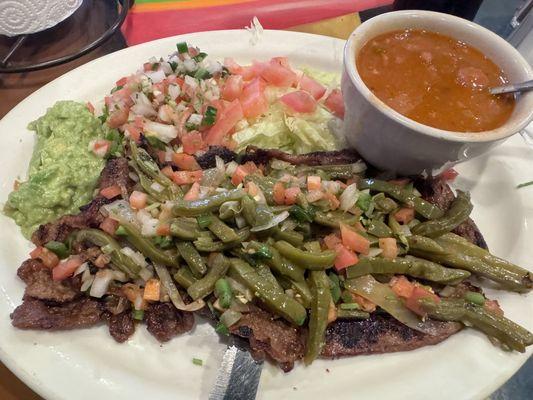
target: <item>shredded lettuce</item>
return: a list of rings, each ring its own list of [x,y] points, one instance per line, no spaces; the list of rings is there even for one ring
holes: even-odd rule
[[[328,72],[307,67],[301,69],[304,73],[306,75],[312,78],[318,82],[330,88],[337,87],[340,85],[340,74],[338,73]]]

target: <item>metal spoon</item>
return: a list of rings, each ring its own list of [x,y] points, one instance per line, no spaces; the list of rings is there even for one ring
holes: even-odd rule
[[[533,90],[533,80],[528,81],[520,83],[504,85],[496,87],[490,89],[490,93],[494,95],[502,94],[520,92],[518,93]]]

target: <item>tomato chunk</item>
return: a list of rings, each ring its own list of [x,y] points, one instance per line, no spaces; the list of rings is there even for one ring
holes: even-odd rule
[[[139,191],[133,191],[130,196],[129,199],[130,204],[132,208],[137,209],[141,209],[146,207],[147,203],[147,194]]]
[[[394,219],[403,224],[407,224],[413,220],[415,215],[415,210],[412,208],[403,207],[405,208],[402,208],[394,214]]]
[[[172,180],[177,184],[180,185],[187,184],[191,184],[195,182],[199,182],[202,179],[203,173],[202,169],[197,171],[174,171],[172,176]]]
[[[114,235],[118,227],[119,223],[115,220],[111,218],[107,217],[103,221],[100,225],[100,229],[107,233],[111,235]]]
[[[222,114],[217,121],[209,130],[205,139],[205,142],[209,145],[220,145],[225,137],[243,117],[243,108],[238,100],[234,100],[225,108]]]
[[[239,99],[242,106],[242,110],[243,114],[246,118],[253,118],[263,114],[268,111],[268,102],[264,94],[264,83],[258,78],[256,78],[244,87],[243,92]]]
[[[285,204],[287,205],[291,205],[296,203],[298,195],[302,192],[301,191],[299,187],[292,187],[285,189]]]
[[[74,255],[69,257],[69,258],[65,260],[60,262],[52,271],[52,278],[56,281],[63,280],[67,278],[72,276],[76,270],[83,262],[81,258],[76,255]]]
[[[312,96],[316,101],[323,97],[326,91],[326,87],[321,84],[315,80],[305,75],[303,75],[300,80],[299,85],[302,90],[307,92],[312,95]]]
[[[392,238],[380,238],[379,241],[379,247],[383,250],[381,255],[385,258],[389,259],[393,259],[397,257],[398,253],[398,249],[396,241],[396,239]]]
[[[326,99],[324,104],[334,115],[342,119],[345,113],[345,108],[343,99],[341,91],[338,89],[334,89]]]
[[[202,150],[206,148],[206,144],[203,139],[201,134],[198,132],[190,132],[183,135],[181,139],[183,147],[183,151],[188,154],[192,155],[196,153],[197,151]]]
[[[173,163],[179,168],[183,170],[193,171],[201,169],[194,157],[188,154],[184,153],[173,153],[172,156]]]
[[[273,197],[276,204],[280,205],[284,204],[285,200],[285,188],[283,183],[281,182],[276,182],[273,187]]]
[[[363,254],[368,254],[370,246],[370,241],[355,231],[350,228],[345,224],[341,223],[340,225],[342,241],[343,245],[349,249]]]
[[[284,94],[280,99],[281,102],[287,106],[293,111],[299,113],[311,113],[315,111],[317,106],[316,100],[308,93],[304,91],[300,90]]]
[[[224,84],[221,94],[222,99],[229,101],[232,101],[239,98],[243,90],[244,84],[242,76],[238,75],[231,75]]]
[[[108,199],[111,199],[120,195],[122,192],[121,188],[117,185],[113,185],[108,187],[107,187],[100,190],[100,194],[104,197]]]
[[[194,182],[188,192],[185,194],[184,199],[184,200],[189,201],[193,201],[198,199],[199,197],[200,190],[200,186],[198,182]]]
[[[342,244],[335,245],[336,257],[334,265],[336,270],[339,271],[348,267],[354,265],[358,263],[358,258],[356,254],[352,251],[351,251]]]
[[[59,257],[55,253],[48,249],[42,246],[39,246],[30,253],[30,257],[33,259],[39,259],[46,267],[51,269],[55,267],[59,262]]]
[[[263,70],[260,76],[264,79],[270,84],[274,86],[281,87],[290,87],[294,85],[297,81],[297,77],[296,73],[291,70],[288,66],[286,62],[281,58],[273,58],[269,63],[265,65]]]

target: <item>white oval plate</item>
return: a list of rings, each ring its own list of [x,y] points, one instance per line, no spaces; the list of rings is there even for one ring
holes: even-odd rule
[[[225,347],[207,324],[198,324],[193,332],[161,346],[141,325],[131,340],[124,344],[116,344],[103,327],[66,332],[15,331],[8,316],[21,301],[23,286],[15,271],[28,254],[30,246],[11,219],[0,215],[0,359],[33,389],[47,399],[111,399],[118,400],[208,398]],[[262,375],[258,395],[260,399],[284,398],[305,399],[311,398],[364,399],[388,398],[401,399],[483,399],[507,379],[527,360],[527,355],[504,352],[492,345],[484,335],[467,329],[440,344],[409,352],[347,358],[334,361],[319,360],[308,367],[298,364],[288,375],[267,364]],[[134,71],[152,56],[164,56],[175,50],[175,42],[184,41],[199,46],[211,56],[221,60],[228,56],[242,62],[284,55],[296,66],[309,66],[330,71],[341,71],[343,41],[326,37],[292,32],[266,31],[258,44],[251,47],[247,31],[214,31],[164,39],[129,48],[106,56],[75,69],[32,94],[0,121],[2,168],[0,172],[1,202],[5,201],[15,178],[25,175],[33,144],[32,134],[26,129],[27,124],[41,115],[57,100],[66,99],[97,102],[113,87],[116,80]],[[517,135],[487,155],[460,166],[456,186],[471,191],[475,206],[473,215],[493,252],[516,263],[530,268],[533,219],[533,187],[515,189],[516,184],[533,178],[531,159],[533,152]],[[533,326],[533,297],[503,292],[489,291],[499,301],[510,318],[531,330]],[[204,367],[192,365],[192,357],[203,359]]]

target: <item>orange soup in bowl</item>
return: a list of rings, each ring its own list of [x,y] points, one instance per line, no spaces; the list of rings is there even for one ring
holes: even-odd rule
[[[438,33],[422,30],[403,30],[389,32],[378,36],[367,42],[358,53],[356,59],[357,70],[366,86],[382,101],[394,110],[415,121],[433,127],[454,132],[480,132],[495,129],[503,125],[509,118],[516,103],[512,95],[493,96],[489,92],[489,88],[507,83],[507,78],[501,69],[480,51],[456,39]]]

